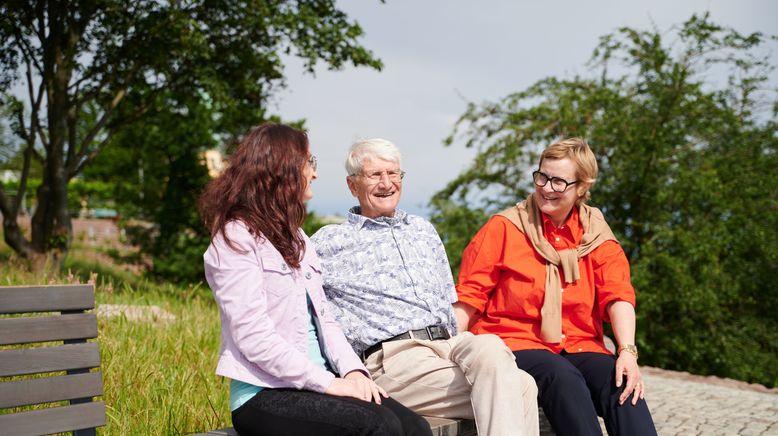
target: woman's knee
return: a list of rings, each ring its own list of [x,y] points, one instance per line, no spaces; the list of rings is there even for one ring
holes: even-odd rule
[[[388,407],[372,405],[376,407],[370,407],[372,418],[369,423],[367,431],[364,433],[372,436],[395,435],[403,435],[403,427],[400,418],[391,410]]]
[[[429,422],[424,418],[414,413],[413,415],[405,419],[404,422],[405,435],[410,436],[432,436],[432,433]]]
[[[562,356],[542,350],[526,350],[514,353],[517,366],[531,375],[536,382],[541,394],[548,391],[566,390],[579,391],[588,390],[585,378],[582,373]]]
[[[408,436],[431,436],[431,431],[430,426],[426,419],[415,413],[392,398],[386,398],[380,408],[383,412],[387,412],[395,419],[391,419],[392,423],[386,428],[391,428],[392,431],[398,431],[394,423],[399,423],[400,427],[399,433],[390,433]]]

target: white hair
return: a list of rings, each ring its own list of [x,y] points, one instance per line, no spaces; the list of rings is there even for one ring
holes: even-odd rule
[[[400,164],[401,160],[401,154],[396,145],[389,141],[381,138],[371,138],[369,139],[361,139],[356,142],[350,147],[345,164],[346,171],[349,176],[355,175],[361,172],[364,161],[368,158],[373,158],[393,162]]]

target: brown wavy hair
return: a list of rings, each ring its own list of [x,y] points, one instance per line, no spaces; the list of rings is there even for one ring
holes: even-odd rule
[[[224,231],[225,225],[234,219],[243,222],[255,238],[265,238],[280,252],[287,264],[298,269],[305,249],[305,242],[299,229],[307,215],[303,197],[307,182],[302,171],[308,159],[309,145],[306,133],[286,125],[267,123],[254,128],[243,138],[234,154],[230,157],[229,164],[220,176],[210,182],[200,197],[198,204],[201,216],[213,239],[220,232],[228,245],[237,251],[241,251],[227,236]]]

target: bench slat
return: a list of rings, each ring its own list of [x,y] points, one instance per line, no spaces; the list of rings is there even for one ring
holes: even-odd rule
[[[80,404],[62,407],[55,407],[11,414],[0,415],[0,429],[6,434],[19,436],[48,434],[106,425],[105,403],[101,401]]]
[[[454,419],[424,416],[424,418],[429,422],[433,436],[448,436],[452,435],[463,436],[473,436],[477,435],[474,421],[466,419]]]
[[[29,348],[0,350],[0,376],[9,376],[77,369],[92,368],[100,365],[99,354],[99,347],[97,343],[81,343],[42,348]]]
[[[232,427],[229,427],[210,431],[206,433],[201,433],[190,435],[191,436],[238,436],[238,434]]]
[[[7,408],[67,400],[99,396],[103,394],[103,385],[100,371],[80,374],[34,379],[16,380],[0,383],[0,408]]]
[[[476,436],[477,434],[474,420],[467,419],[453,419],[425,416],[424,418],[429,422],[433,436]],[[199,433],[190,436],[238,436],[237,432],[232,427],[228,427],[210,431],[206,433]]]
[[[0,288],[0,313],[17,313],[78,310],[85,310],[94,308],[94,299],[93,284],[81,285],[35,286],[17,286]]]
[[[93,314],[88,314],[71,314],[52,316],[24,317],[16,318],[0,318],[0,345],[79,339],[97,338],[97,317]]]

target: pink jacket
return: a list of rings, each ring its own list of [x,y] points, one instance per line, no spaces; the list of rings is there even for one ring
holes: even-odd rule
[[[342,376],[355,369],[369,374],[346,340],[339,325],[334,319],[323,293],[320,262],[306,235],[306,249],[299,271],[289,267],[274,246],[265,240],[259,241],[251,235],[243,223],[235,221],[226,224],[225,231],[235,245],[247,252],[242,254],[230,248],[220,234],[215,237],[204,255],[205,275],[219,308],[221,321],[221,345],[216,374],[259,386],[274,388],[292,388],[323,392],[336,376],[313,363],[308,357],[308,344],[307,327],[309,321],[307,309],[306,290],[310,298],[319,322],[319,334],[323,350],[332,365]]]

